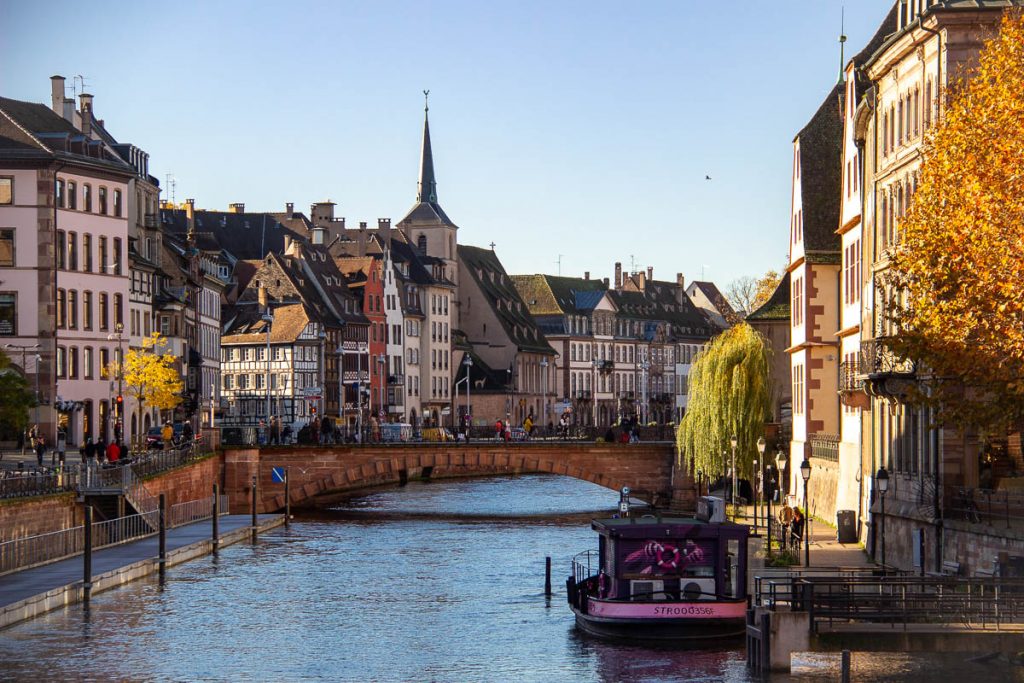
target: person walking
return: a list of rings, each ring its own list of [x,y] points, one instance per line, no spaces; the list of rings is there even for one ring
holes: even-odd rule
[[[271,418],[270,435],[270,443],[277,446],[280,442],[281,425],[279,416],[274,416]]]
[[[161,432],[162,446],[162,450],[170,450],[173,446],[173,428],[169,422],[165,422]]]
[[[38,435],[35,441],[35,449],[38,467],[42,467],[46,448],[45,439],[42,435]]]
[[[121,454],[121,450],[116,441],[112,440],[106,449],[107,463],[116,463],[119,459]]]

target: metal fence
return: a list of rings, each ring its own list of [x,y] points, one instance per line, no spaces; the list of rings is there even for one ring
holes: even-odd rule
[[[80,525],[59,531],[0,542],[0,575],[11,572],[72,557],[84,551],[84,526]],[[92,530],[94,550],[154,535],[159,532],[159,511],[155,509],[147,512],[93,523]],[[211,518],[213,514],[213,496],[174,505],[167,511],[166,526],[172,528]],[[228,514],[228,497],[221,495],[219,505],[220,515]]]
[[[0,498],[11,498],[44,495],[76,491],[78,487],[78,472],[54,469],[42,469],[27,471],[7,471],[0,475]]]
[[[836,434],[822,433],[812,433],[809,438],[811,450],[811,457],[834,462],[838,462],[840,437]]]
[[[1024,492],[953,487],[946,490],[945,514],[947,518],[1004,529],[1024,526]]]

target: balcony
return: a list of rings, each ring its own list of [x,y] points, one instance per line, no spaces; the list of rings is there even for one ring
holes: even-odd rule
[[[858,375],[863,381],[867,394],[896,403],[905,403],[917,382],[915,363],[908,359],[897,356],[888,345],[884,337],[862,341],[859,362]]]
[[[810,435],[811,457],[838,463],[839,445],[840,438],[837,434],[820,433],[815,433]]]
[[[143,224],[145,228],[150,229],[158,229],[160,226],[160,218],[159,214],[149,213],[144,215]]]
[[[393,385],[404,386],[405,378],[403,374],[393,374],[388,376],[388,380],[387,381],[388,385]]]
[[[865,409],[870,408],[870,399],[866,391],[865,382],[862,378],[859,362],[846,361],[840,363],[839,390],[840,401],[844,406]]]

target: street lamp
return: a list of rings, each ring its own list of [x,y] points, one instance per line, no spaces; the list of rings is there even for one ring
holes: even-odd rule
[[[736,451],[738,440],[737,436],[735,434],[731,436],[730,441],[732,452],[731,468],[732,474],[732,481],[731,496],[735,515],[737,477],[736,474]]]
[[[469,435],[469,431],[472,425],[471,401],[470,388],[472,383],[471,378],[471,369],[473,365],[472,357],[467,353],[462,360],[462,364],[465,368],[465,371],[467,383],[466,406],[466,436],[468,441]]]
[[[381,415],[386,415],[385,404],[385,396],[386,370],[385,365],[386,359],[384,354],[378,354],[377,360],[378,368],[378,410]]]
[[[22,367],[23,373],[26,378],[28,374],[26,356],[27,350],[35,350],[39,349],[39,344],[27,345],[23,345],[7,343],[4,348],[11,348],[20,350],[22,357]],[[36,401],[38,403],[38,383],[39,367],[37,361],[36,372],[36,384],[37,382]],[[25,455],[25,443],[27,440],[23,435],[22,444],[22,455]],[[38,406],[37,404],[37,413],[38,411]],[[38,354],[36,357],[39,358]]]
[[[325,367],[326,359],[326,343],[327,335],[322,326],[317,335],[319,346],[320,355],[319,360],[319,385],[320,397],[318,401],[321,407],[321,418],[326,417],[326,371]]]
[[[597,358],[595,350],[595,354],[592,360],[593,368],[594,368],[592,393],[593,425],[596,431],[597,425],[597,404],[598,382],[598,369],[601,363],[601,361]]]
[[[117,414],[115,422],[115,439],[120,443],[123,427],[123,412],[124,408],[123,397],[123,365],[124,361],[123,344],[123,323],[115,323],[115,332],[107,336],[108,341],[118,341],[118,400],[114,403],[117,407]]]
[[[548,371],[549,363],[546,357],[543,357],[540,362],[540,366],[542,369],[542,397],[543,409],[542,428],[544,425],[544,421],[548,420],[548,407],[547,400],[548,378]]]
[[[265,323],[266,333],[266,354],[265,377],[266,401],[266,416],[265,429],[269,430],[269,426],[271,419],[270,369],[271,367],[271,349],[270,342],[271,326],[274,320],[274,317],[268,304],[265,313],[261,316],[261,320]],[[270,431],[267,431],[268,436]]]
[[[758,524],[759,500],[763,486],[763,479],[761,470],[759,468],[759,463],[764,464],[764,456],[766,447],[766,443],[763,437],[759,437],[757,443],[759,458],[754,461],[754,507],[755,533],[757,532]]]
[[[885,560],[885,496],[888,490],[889,478],[889,474],[883,465],[876,474],[876,482],[881,498],[881,563],[884,571],[886,561]]]
[[[642,382],[641,388],[642,392],[642,403],[641,420],[645,426],[649,421],[648,388],[647,381],[650,364],[645,357],[640,364],[640,368],[642,372],[641,378]]]
[[[809,567],[809,529],[810,525],[808,483],[811,472],[811,465],[808,459],[805,457],[800,466],[800,470],[804,485],[804,534],[805,556],[805,567]]]
[[[344,350],[343,345],[339,343],[334,352],[338,357],[337,365],[338,385],[338,396],[339,402],[338,407],[339,427],[341,422],[345,422],[346,434],[349,428],[345,419],[344,404],[344,369],[343,365],[344,355]]]

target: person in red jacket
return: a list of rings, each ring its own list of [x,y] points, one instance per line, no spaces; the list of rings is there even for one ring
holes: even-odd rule
[[[120,456],[120,449],[115,440],[112,440],[107,447],[106,454],[108,462],[113,463],[117,462]]]

